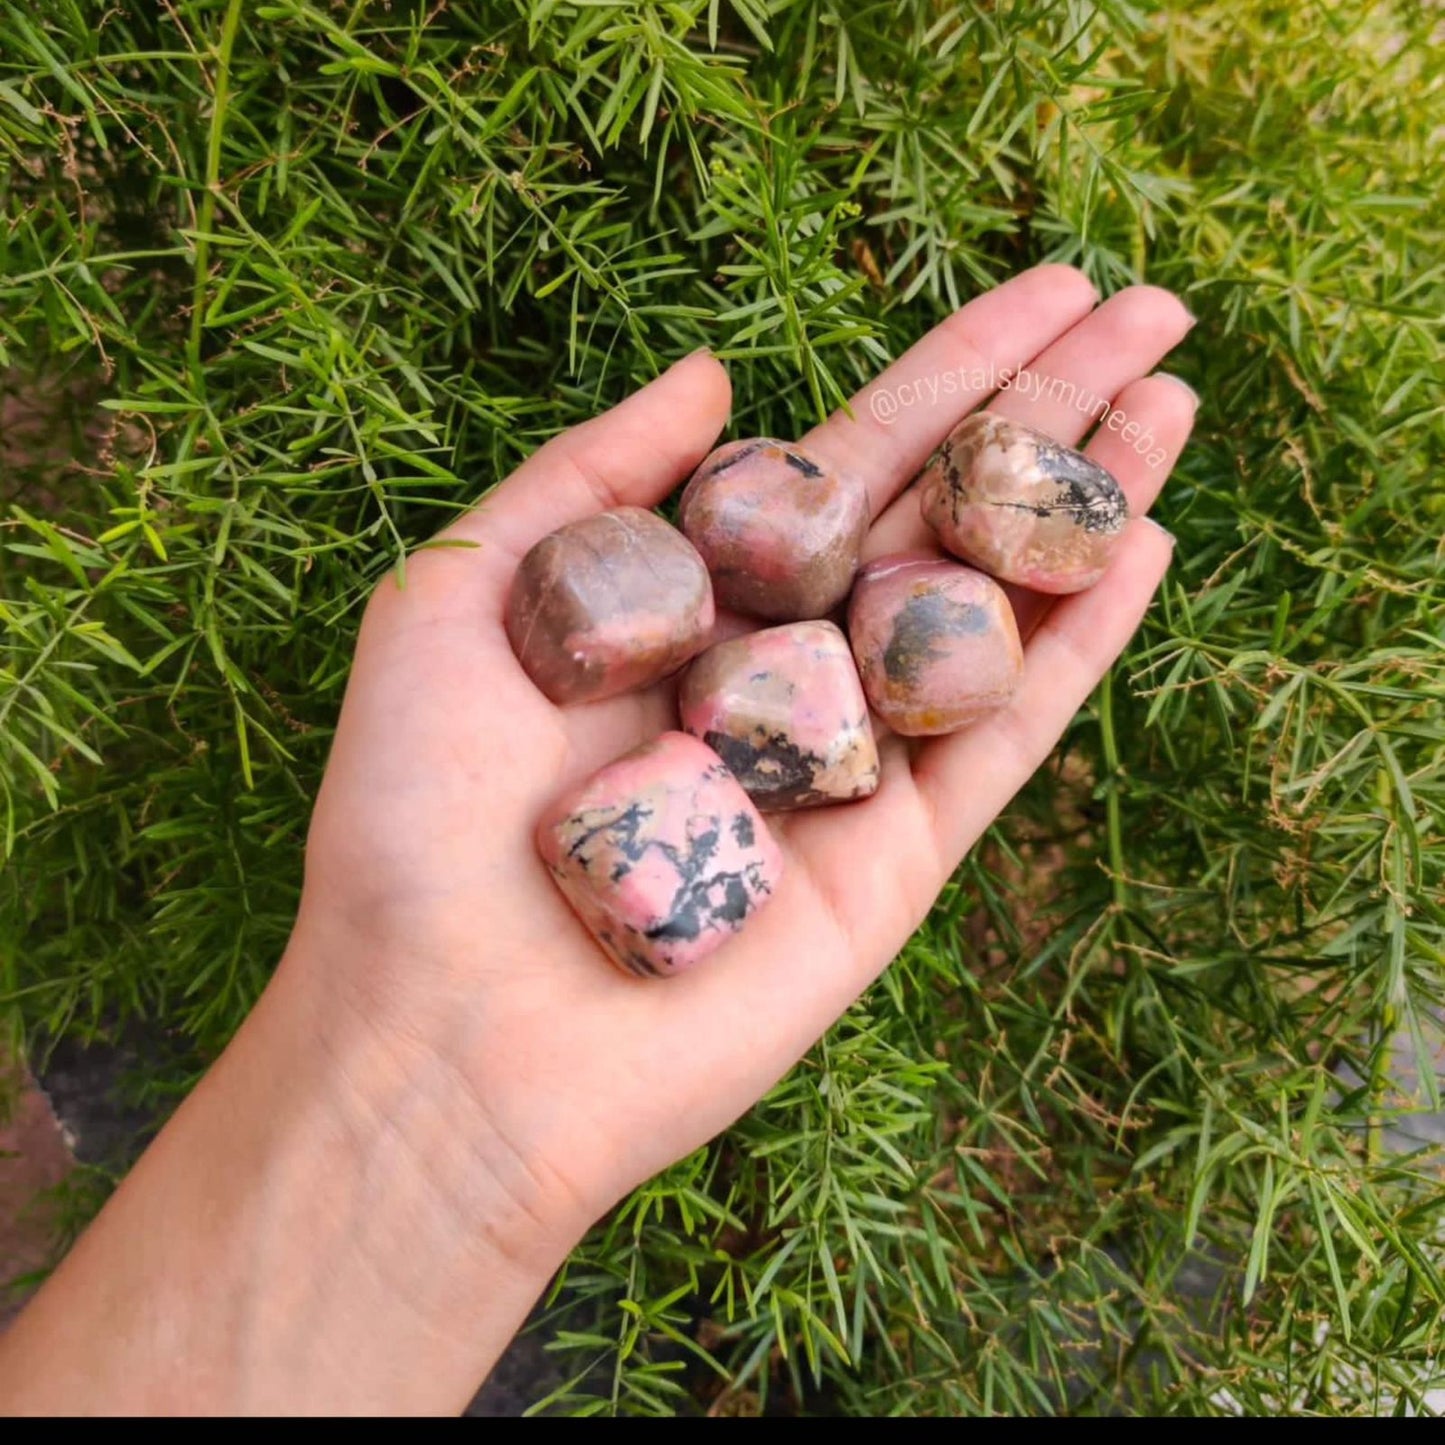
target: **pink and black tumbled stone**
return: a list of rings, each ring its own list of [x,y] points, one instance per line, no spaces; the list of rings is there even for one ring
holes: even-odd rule
[[[684,536],[650,511],[625,506],[566,525],[536,543],[520,561],[504,612],[508,637],[523,668],[550,700],[561,705],[593,701],[647,686],[681,667],[704,646],[716,618],[711,583],[701,558]]]
[[[704,460],[686,486],[679,506],[679,525],[706,561],[720,605],[770,620],[785,621],[821,618],[845,598],[852,581],[869,518],[868,494],[860,481],[839,475],[793,444],[765,438],[735,441],[716,450]]]
[[[795,809],[867,798],[879,787],[879,760],[863,691],[846,637],[831,622],[810,621],[769,628],[717,644],[698,657],[685,673],[678,696],[683,727],[715,750],[759,808],[766,812]]]
[[[953,732],[1006,705],[1015,693],[1022,671],[1022,648],[1012,608],[1002,587],[981,572],[929,553],[904,553],[877,559],[860,572],[848,610],[849,636],[867,697],[875,710],[895,732],[911,737]]]
[[[1049,594],[1073,593],[1095,584],[1106,570],[1129,517],[1127,501],[1115,477],[1097,462],[1031,428],[986,412],[973,414],[952,431],[923,471],[919,482],[921,513],[949,552],[1001,579]]]
[[[696,965],[740,930],[747,919],[768,901],[783,874],[782,854],[753,803],[713,750],[684,732],[669,732],[612,763],[562,798],[543,818],[538,828],[538,850],[566,899],[609,957],[623,970],[642,977],[672,975]]]

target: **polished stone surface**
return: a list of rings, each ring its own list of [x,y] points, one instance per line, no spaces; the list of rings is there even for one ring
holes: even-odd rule
[[[523,558],[511,588],[505,618],[509,639],[523,668],[549,699],[560,704],[594,701],[647,686],[679,668],[702,648],[714,623],[714,602],[706,567],[688,540],[653,512],[625,506],[564,526],[541,540]]]
[[[849,635],[866,694],[875,711],[894,731],[910,737],[954,732],[1010,702],[1022,674],[1022,648],[1012,608],[1002,587],[981,572],[930,553],[904,553],[877,559],[862,570],[855,585],[848,616]]]
[[[696,659],[685,674],[678,695],[683,728],[716,751],[762,811],[781,811],[871,797],[879,783],[879,762],[866,702],[848,642],[837,626],[825,621],[807,621],[765,629],[715,645]]]
[[[770,897],[782,875],[783,856],[754,805],[712,749],[685,733],[669,732],[612,763],[558,801],[538,826],[538,850],[564,895],[607,955],[625,971],[643,977],[670,975],[694,966],[735,934]]]
[[[764,438],[735,441],[716,450],[700,465],[684,491],[679,508],[679,524],[708,564],[719,605],[776,622],[823,617],[843,600],[850,587],[869,520],[867,492],[861,481],[840,476],[793,444]]]
[[[949,552],[1000,579],[1051,594],[1073,593],[1095,584],[1106,569],[1129,517],[1127,501],[1115,478],[1098,463],[1035,430],[982,411],[971,416],[953,430],[926,467],[919,481],[921,513]]]

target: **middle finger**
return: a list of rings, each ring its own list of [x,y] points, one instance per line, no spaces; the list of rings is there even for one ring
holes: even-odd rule
[[[1018,384],[1002,391],[988,403],[988,411],[1038,429],[1066,445],[1074,445],[1131,383],[1146,375],[1189,331],[1195,320],[1173,294],[1152,286],[1136,286],[1116,294],[1032,360],[1017,374]],[[920,516],[916,487],[908,487],[876,521],[862,548],[863,561],[891,553],[935,545],[936,537]]]
[[[1098,296],[1088,278],[1071,266],[1040,265],[979,296],[940,323],[849,401],[852,414],[839,410],[800,440],[804,448],[837,471],[861,478],[868,486],[871,515],[876,518],[911,479],[954,423],[993,393],[1000,377],[1010,374],[1089,314]]]

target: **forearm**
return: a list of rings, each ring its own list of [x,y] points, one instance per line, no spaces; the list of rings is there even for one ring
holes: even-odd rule
[[[532,1171],[489,1134],[484,1113],[440,1064],[338,1020],[336,1002],[322,997],[325,974],[293,956],[225,1054],[152,1145],[84,1237],[0,1345],[0,1409],[12,1412],[207,1412],[458,1411],[520,1323],[585,1220],[558,1220]]]

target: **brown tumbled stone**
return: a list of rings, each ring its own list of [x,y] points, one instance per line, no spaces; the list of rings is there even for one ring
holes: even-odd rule
[[[714,621],[714,601],[706,567],[688,540],[651,511],[625,506],[564,526],[536,543],[520,562],[504,613],[508,637],[523,668],[550,700],[560,704],[594,701],[647,686],[681,667],[704,646]]]
[[[713,747],[761,810],[781,811],[862,799],[874,794],[880,782],[879,759],[862,688],[847,640],[831,621],[806,621],[765,629],[716,644],[690,665],[679,688],[679,708],[684,729]]]
[[[783,854],[747,795],[717,755],[697,739],[681,732],[668,732],[612,763],[557,801],[538,824],[538,847],[555,881],[597,943],[619,967],[640,977],[668,976],[694,967],[740,931],[751,916],[769,901],[784,872]]]
[[[921,513],[949,552],[1001,579],[1049,594],[1073,593],[1092,585],[1104,574],[1128,519],[1127,501],[1115,477],[1098,463],[1036,430],[986,412],[973,414],[952,431],[925,468],[919,482]]]
[[[862,570],[855,586],[848,614],[849,636],[866,694],[874,709],[895,732],[910,737],[953,732],[1009,703],[1022,675],[1022,649],[1013,610],[1001,586],[980,571],[927,553],[904,553],[877,559]]]
[[[690,480],[680,501],[679,524],[707,563],[719,604],[777,622],[822,618],[846,596],[858,564],[859,549],[869,521],[868,496],[862,482],[837,474],[794,444],[764,438],[734,441],[710,453]]]

